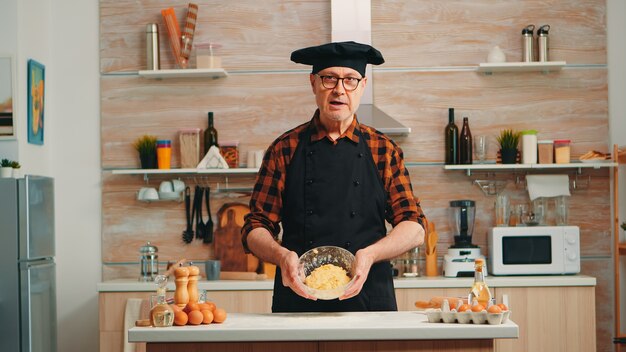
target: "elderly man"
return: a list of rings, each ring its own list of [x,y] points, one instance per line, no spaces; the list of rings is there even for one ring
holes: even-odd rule
[[[297,50],[290,55],[292,61],[313,66],[309,81],[318,107],[311,120],[283,134],[272,143],[266,152],[250,202],[250,212],[242,230],[243,246],[262,260],[277,265],[272,308],[274,312],[356,311],[397,310],[391,269],[389,260],[423,243],[426,220],[416,198],[413,194],[408,172],[404,165],[402,151],[392,140],[374,129],[359,123],[355,114],[367,83],[366,64],[382,64],[384,60],[380,52],[371,46],[352,42],[337,42]],[[353,282],[338,300],[316,300],[308,294],[298,273],[298,257],[310,249],[326,245],[340,246],[355,254],[356,261],[353,271]],[[283,231],[282,242],[277,241],[281,222]],[[394,226],[387,234],[385,220]]]

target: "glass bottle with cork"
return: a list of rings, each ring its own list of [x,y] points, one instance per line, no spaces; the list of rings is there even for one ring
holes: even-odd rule
[[[152,326],[157,327],[169,327],[173,325],[174,317],[174,310],[166,303],[166,293],[167,277],[164,275],[159,275],[155,278],[155,282],[157,285],[157,292],[156,296],[152,296],[156,299],[156,302],[151,302],[150,321]]]
[[[458,149],[459,133],[458,128],[454,121],[454,108],[449,108],[449,122],[444,131],[445,149],[445,164],[450,165],[459,164],[459,153]]]
[[[204,155],[208,152],[211,146],[216,145],[214,146],[219,147],[218,140],[218,133],[214,126],[214,119],[213,112],[208,112],[208,126],[204,133]]]
[[[463,117],[463,123],[460,135],[459,142],[459,164],[473,164],[473,146],[472,137],[469,126],[468,117]]]
[[[475,258],[475,271],[474,282],[468,296],[468,303],[472,304],[475,299],[479,303],[486,309],[488,305],[492,298],[492,295],[485,281],[484,277],[485,263],[483,258]]]

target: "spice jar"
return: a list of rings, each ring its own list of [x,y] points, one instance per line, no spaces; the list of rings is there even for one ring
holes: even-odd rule
[[[171,140],[157,140],[157,163],[159,169],[171,169]]]
[[[239,163],[238,148],[238,141],[226,141],[220,143],[219,147],[221,155],[222,155],[230,168],[237,168]]]
[[[200,128],[193,128],[191,129],[184,129],[179,131],[180,153],[181,164],[181,168],[196,168],[200,161],[199,157],[200,151]]]
[[[403,275],[405,277],[415,277],[419,276],[419,247],[415,247],[406,253],[406,258],[408,258],[403,261],[405,265]]]
[[[554,146],[554,142],[551,140],[540,140],[537,142],[538,148],[538,160],[539,164],[552,164],[554,161],[553,150]]]
[[[570,146],[571,140],[565,139],[560,140],[554,140],[554,155],[555,163],[560,164],[565,164],[570,162],[570,155],[571,151]]]

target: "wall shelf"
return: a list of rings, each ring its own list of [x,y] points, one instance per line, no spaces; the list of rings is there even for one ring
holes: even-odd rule
[[[178,174],[206,174],[223,175],[246,174],[256,174],[260,170],[257,168],[240,168],[218,169],[206,169],[186,168],[184,169],[180,168],[178,169],[111,169],[112,174],[123,175],[152,175],[159,174],[163,175]]]
[[[606,162],[599,161],[597,162],[573,162],[565,164],[486,164],[456,165],[444,165],[444,170],[465,170],[469,176],[472,170],[489,170],[493,171],[500,170],[522,170],[555,169],[576,169],[591,168],[596,169],[606,167],[616,167],[618,163],[610,161]]]
[[[523,72],[542,71],[540,72],[559,71],[566,65],[566,61],[551,61],[549,62],[515,62],[493,63],[480,63],[478,67],[477,71],[489,74],[496,72]]]
[[[225,70],[220,68],[221,69],[174,69],[152,70],[144,70],[138,71],[138,75],[145,78],[150,79],[158,79],[181,78],[214,78],[212,79],[222,78],[228,76],[228,74]]]

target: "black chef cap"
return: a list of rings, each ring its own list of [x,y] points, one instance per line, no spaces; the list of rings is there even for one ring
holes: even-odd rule
[[[301,49],[294,51],[291,55],[291,60],[296,63],[312,65],[312,74],[329,67],[346,67],[351,68],[357,71],[364,77],[367,63],[378,65],[384,63],[384,59],[381,53],[373,47],[369,45],[349,41],[347,42],[335,42]]]

